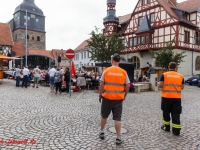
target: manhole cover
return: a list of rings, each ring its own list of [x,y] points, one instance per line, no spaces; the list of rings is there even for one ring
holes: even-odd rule
[[[110,127],[108,130],[113,133],[116,133],[115,127]],[[127,133],[127,130],[125,128],[121,128],[121,132],[122,134]]]

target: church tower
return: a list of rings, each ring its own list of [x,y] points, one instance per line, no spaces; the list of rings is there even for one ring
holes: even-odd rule
[[[104,25],[105,27],[104,34],[107,36],[113,36],[111,35],[115,32],[117,32],[119,22],[119,18],[115,16],[117,15],[115,15],[116,9],[115,11],[116,0],[107,0],[107,15],[103,20]]]
[[[14,42],[19,42],[24,44],[25,46],[26,42],[26,21],[27,23],[27,45],[28,49],[34,49],[45,50],[46,48],[46,38],[45,33],[46,35],[45,28],[45,17],[42,10],[38,7],[36,5],[34,1],[35,0],[23,0],[23,2],[17,7],[16,8],[13,17],[13,36]],[[26,10],[27,12],[27,18],[26,15]]]

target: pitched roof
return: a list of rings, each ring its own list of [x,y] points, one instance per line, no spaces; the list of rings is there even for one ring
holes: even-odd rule
[[[153,30],[151,26],[148,18],[147,13],[146,13],[144,18],[141,24],[139,29],[137,30],[135,34],[137,34],[145,32],[152,32]]]
[[[54,59],[52,52],[53,51],[43,50],[39,50],[29,49],[28,52],[29,55],[40,55],[49,57]]]
[[[0,45],[7,45],[12,46],[14,44],[12,38],[12,36],[9,24],[4,23],[0,23]]]
[[[91,39],[86,39],[88,40],[84,40],[78,47],[74,49],[74,51],[78,51],[84,49],[85,49],[88,44],[87,41],[91,41]]]
[[[122,16],[117,17],[119,18],[119,24],[123,24],[129,21],[131,18],[132,13]]]
[[[24,44],[16,42],[14,42],[14,45],[12,47],[12,53],[14,53],[14,56],[19,57],[19,56],[23,56],[25,53],[25,48]]]
[[[177,5],[179,9],[185,10],[189,12],[193,12],[198,10],[200,7],[200,0],[187,0],[185,1],[184,1],[180,3],[177,4],[179,5]]]
[[[167,12],[170,16],[178,20],[180,20],[180,19],[172,9],[173,8],[177,8],[171,1],[167,0],[157,0],[160,5],[163,6],[163,7]]]
[[[58,58],[58,54],[60,54],[62,60],[64,59],[68,59],[66,57],[66,50],[61,50],[63,49],[59,50],[61,49],[57,50],[59,49],[52,49],[52,53],[55,59],[56,58],[57,59]]]

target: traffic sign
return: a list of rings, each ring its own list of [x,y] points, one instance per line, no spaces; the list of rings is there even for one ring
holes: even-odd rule
[[[69,48],[66,52],[66,57],[69,59],[73,59],[75,57],[75,53],[74,50],[70,49]]]

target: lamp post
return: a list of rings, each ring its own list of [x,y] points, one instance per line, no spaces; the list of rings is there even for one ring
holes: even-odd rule
[[[27,66],[27,9],[26,11],[26,50],[25,63],[26,68]]]
[[[194,32],[194,50],[192,50],[192,76],[193,74],[193,53],[195,50],[196,40],[197,36],[196,38],[196,32]]]
[[[126,51],[126,60],[128,63],[128,48],[130,47],[126,46],[125,45]]]

